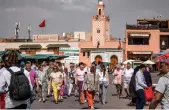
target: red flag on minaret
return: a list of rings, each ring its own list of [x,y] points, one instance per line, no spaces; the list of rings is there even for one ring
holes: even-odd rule
[[[40,25],[39,23],[39,27],[45,27],[46,25],[46,21],[44,19],[43,22],[42,21]]]

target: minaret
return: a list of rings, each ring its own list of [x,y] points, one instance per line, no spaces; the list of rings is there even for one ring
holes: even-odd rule
[[[92,39],[93,45],[94,47],[98,47],[98,44],[100,48],[100,46],[104,46],[106,41],[109,41],[110,40],[109,31],[109,18],[107,15],[106,17],[104,12],[105,6],[102,0],[98,0],[97,9],[96,15],[92,17]]]

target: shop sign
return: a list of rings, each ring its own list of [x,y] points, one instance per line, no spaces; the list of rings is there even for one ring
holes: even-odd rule
[[[152,54],[152,52],[133,52],[133,54]]]
[[[130,36],[138,36],[149,37],[151,35],[149,34],[130,34]]]
[[[59,52],[60,56],[61,54],[64,55],[69,56],[70,57],[63,59],[65,60],[60,61],[63,63],[77,63],[75,64],[79,63],[79,54],[80,50],[77,48],[60,48]]]

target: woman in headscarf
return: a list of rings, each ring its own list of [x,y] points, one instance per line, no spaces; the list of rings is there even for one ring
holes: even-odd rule
[[[116,87],[118,96],[120,99],[120,97],[122,94],[122,83],[123,69],[122,71],[120,65],[117,65],[116,69],[114,70],[113,77],[114,75],[113,83]]]

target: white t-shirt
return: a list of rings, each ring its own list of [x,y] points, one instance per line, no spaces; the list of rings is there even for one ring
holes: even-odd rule
[[[6,108],[13,108],[23,104],[27,104],[28,101],[29,103],[29,98],[28,100],[20,101],[15,101],[10,98],[9,93],[9,91],[6,95],[5,100],[5,104]],[[4,84],[10,85],[11,75],[12,74],[8,71],[6,70],[5,69],[1,75],[0,80],[0,88],[1,90],[2,86],[6,85]],[[25,69],[24,72],[24,73],[27,78],[28,78],[31,89],[32,91],[32,86],[29,74],[29,71],[28,73]],[[22,69],[15,66],[13,66],[9,68],[14,72],[17,72],[21,70]],[[8,90],[8,87],[7,88]]]
[[[134,73],[134,69],[133,68],[127,69],[127,67],[124,71],[124,78],[131,78],[133,73]]]
[[[85,73],[86,71],[87,73],[86,69],[80,70],[79,67],[76,71],[77,79],[79,81],[84,81]]]
[[[105,73],[105,77],[103,72],[100,72],[98,73],[99,77],[99,81],[102,81],[100,82],[105,81],[106,83],[107,79],[107,73]]]

